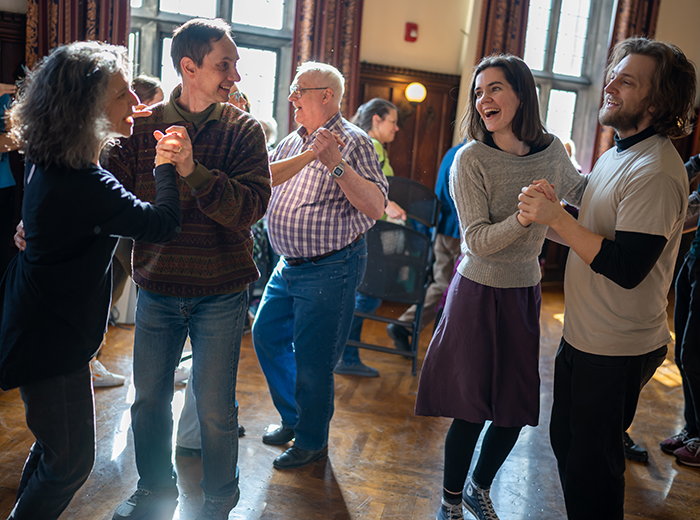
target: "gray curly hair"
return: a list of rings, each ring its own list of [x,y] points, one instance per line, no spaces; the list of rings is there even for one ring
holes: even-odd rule
[[[92,42],[77,42],[57,47],[37,64],[20,85],[17,101],[9,112],[12,138],[19,143],[28,160],[40,166],[56,165],[78,169],[87,167],[93,162],[95,153],[107,140],[111,125],[106,115],[107,87],[112,76],[117,73],[128,74],[128,61],[124,47]]]

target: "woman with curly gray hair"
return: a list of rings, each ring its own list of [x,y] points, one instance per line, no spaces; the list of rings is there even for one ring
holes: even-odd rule
[[[25,185],[22,216],[26,232],[15,237],[21,250],[9,266],[0,285],[0,386],[5,390],[18,387],[25,406],[27,425],[36,438],[24,467],[11,519],[57,519],[91,472],[95,451],[94,408],[89,362],[101,344],[110,308],[111,260],[119,235],[150,242],[165,242],[177,236],[180,224],[180,204],[174,166],[164,158],[176,152],[167,135],[160,138],[156,163],[156,203],[147,205],[125,190],[113,175],[99,166],[99,153],[110,139],[131,135],[137,99],[127,83],[125,48],[93,42],[77,42],[56,49],[29,73],[10,112],[13,135],[26,156]]]

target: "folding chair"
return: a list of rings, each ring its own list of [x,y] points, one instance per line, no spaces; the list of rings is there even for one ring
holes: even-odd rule
[[[407,351],[399,349],[349,340],[347,345],[378,351],[412,357],[412,374],[416,376],[418,342],[423,303],[430,276],[430,270],[434,257],[433,248],[440,211],[440,203],[433,191],[418,182],[399,177],[389,177],[389,199],[395,202],[405,209],[408,217],[428,228],[429,235],[413,229],[408,225],[403,226],[384,221],[378,221],[366,234],[368,252],[367,269],[363,282],[358,291],[364,294],[384,300],[413,305],[417,307],[413,322],[406,322],[391,318],[356,311],[355,315],[362,318],[405,327],[412,335],[411,350]]]

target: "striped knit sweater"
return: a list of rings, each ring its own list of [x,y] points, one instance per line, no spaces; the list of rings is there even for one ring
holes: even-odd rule
[[[155,196],[153,169],[156,139],[152,136],[154,130],[164,131],[174,123],[186,127],[193,145],[193,155],[198,167],[188,178],[178,178],[182,213],[182,231],[176,239],[163,244],[136,242],[132,256],[133,278],[138,287],[159,294],[182,297],[196,297],[239,292],[260,277],[252,257],[253,243],[250,227],[265,214],[271,192],[270,172],[263,130],[255,119],[229,104],[220,104],[198,130],[180,116],[169,104],[173,102],[172,96],[170,101],[152,107],[152,116],[136,119],[132,137],[121,140],[111,151],[106,166],[128,190],[144,201],[153,201]]]

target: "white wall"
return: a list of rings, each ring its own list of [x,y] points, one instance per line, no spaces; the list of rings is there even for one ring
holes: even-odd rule
[[[0,11],[19,13],[23,13],[23,14],[27,12],[27,0],[0,0]]]
[[[661,0],[655,39],[676,44],[695,65],[698,77],[700,83],[700,30],[698,26],[700,19],[700,0]],[[700,99],[700,88],[695,103]]]
[[[460,74],[462,69],[463,49],[467,38],[464,33],[472,0],[365,0],[363,8],[360,59],[372,63],[449,74]],[[408,42],[404,41],[405,25],[408,22],[418,23],[418,38],[416,42]]]

